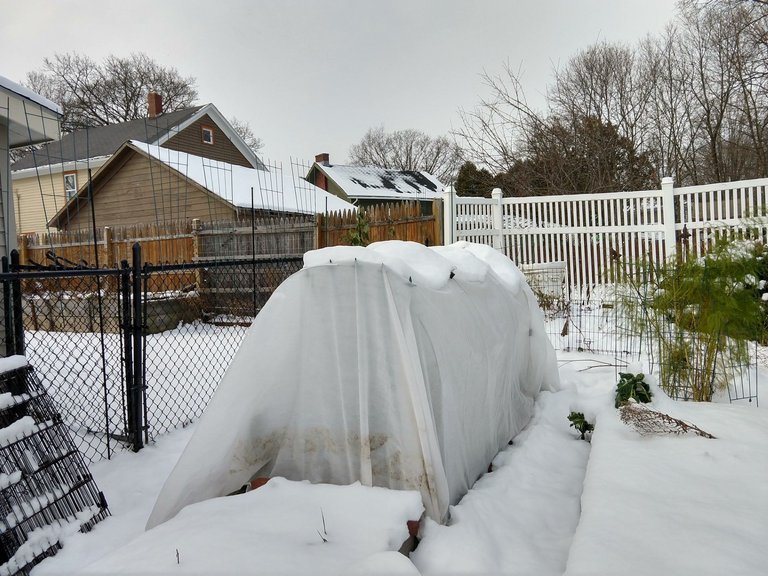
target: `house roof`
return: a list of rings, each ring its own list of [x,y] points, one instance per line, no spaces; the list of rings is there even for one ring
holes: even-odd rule
[[[218,197],[235,207],[293,213],[314,214],[319,212],[357,209],[354,205],[311,184],[302,178],[284,174],[280,168],[260,169],[249,168],[133,140],[125,143],[93,177],[95,185],[102,175],[107,173],[110,165],[131,150],[144,156],[151,161],[157,161],[177,172],[191,184]],[[49,226],[60,227],[61,222],[87,204],[87,181],[78,192],[49,222]]]
[[[440,197],[444,186],[433,176],[427,172],[419,171],[398,170],[375,167],[366,167],[346,165],[335,165],[315,162],[312,169],[321,171],[344,191],[350,199],[386,199],[409,200],[430,200]]]
[[[170,131],[197,112],[202,107],[193,107],[160,115],[154,118],[143,118],[130,121],[78,130],[65,135],[59,140],[50,143],[33,153],[29,153],[12,165],[13,171],[60,163],[77,161],[112,155],[125,142],[132,139],[140,139],[153,142],[166,133]]]
[[[234,131],[229,123],[212,104],[208,104],[165,113],[153,118],[142,118],[125,122],[79,130],[66,135],[59,140],[48,144],[40,149],[28,154],[13,164],[11,168],[15,172],[26,169],[108,156],[112,155],[127,141],[134,140],[161,145],[206,114],[210,116],[254,167],[264,167],[253,152]]]
[[[7,123],[9,130],[9,144],[11,148],[48,141],[58,136],[60,131],[59,124],[59,119],[61,115],[61,108],[56,104],[36,93],[0,75],[0,123]]]

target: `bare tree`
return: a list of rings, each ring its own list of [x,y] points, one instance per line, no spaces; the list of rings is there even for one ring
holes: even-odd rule
[[[250,125],[247,121],[242,121],[235,117],[232,117],[229,121],[235,131],[244,141],[255,154],[259,153],[263,147],[263,142],[261,138],[256,137]]]
[[[482,99],[474,110],[460,110],[461,125],[453,132],[464,150],[466,156],[475,160],[495,174],[509,172],[520,158],[520,148],[544,123],[543,116],[528,106],[519,71],[514,71],[507,62],[501,75],[492,75],[486,72],[482,73],[482,80],[491,95]]]
[[[616,66],[611,52],[606,50],[596,58],[583,58],[560,76],[561,82],[557,101],[552,101],[548,116],[537,113],[528,105],[519,75],[507,65],[502,75],[492,76],[486,73],[482,77],[492,94],[471,111],[462,111],[462,126],[455,132],[465,147],[465,155],[477,160],[496,174],[495,182],[499,184],[506,195],[528,195],[639,189],[657,180],[650,154],[640,149],[630,136],[621,134],[611,118],[630,127],[626,132],[633,133],[640,121],[624,86],[612,87],[610,78],[604,82],[590,78],[591,74],[606,73],[591,69],[598,65],[610,68]],[[618,92],[622,97],[615,97],[612,91]]]
[[[574,144],[609,155],[624,151],[631,166],[636,159],[638,174],[618,181],[631,182],[649,181],[644,172],[650,164],[657,171],[654,180],[671,174],[679,185],[768,176],[768,0],[679,0],[677,19],[658,37],[648,37],[634,47],[600,42],[581,51],[560,70],[555,70],[544,113],[537,113],[527,103],[521,79],[508,65],[500,76],[482,75],[489,93],[473,111],[461,111],[462,125],[455,132],[469,160],[486,167],[506,184],[508,194],[561,188],[569,183],[565,174],[578,175],[574,188],[612,181],[603,163],[592,164],[591,169],[603,171],[585,179],[581,170],[563,170],[578,155],[567,147]],[[605,143],[619,146],[613,150],[602,148]],[[587,143],[585,135],[599,140]]]
[[[593,117],[603,123],[613,125],[623,137],[628,138],[638,146],[642,146],[647,134],[647,111],[651,100],[653,86],[649,80],[649,69],[633,49],[625,45],[600,42],[587,48],[572,58],[562,70],[554,70],[555,80],[549,96],[552,113],[562,117]]]
[[[757,175],[768,175],[768,3],[755,1],[747,2],[740,0],[732,6],[727,16],[732,20],[732,31],[735,41],[734,50],[731,61],[736,76],[738,96],[733,101],[741,119],[744,135],[749,144],[748,154],[752,163],[744,169]]]
[[[143,53],[136,53],[124,58],[112,55],[99,64],[87,56],[74,53],[67,53],[44,59],[43,69],[27,73],[26,84],[40,94],[60,104],[64,111],[62,127],[65,132],[87,126],[95,126],[130,120],[147,116],[147,93],[154,91],[162,94],[164,110],[168,112],[191,106],[197,97],[194,77],[182,77],[175,68],[162,66]]]
[[[383,127],[369,129],[359,143],[352,146],[350,150],[350,163],[357,165],[369,165],[400,170],[426,171],[435,176],[443,183],[453,182],[461,162],[461,150],[450,138],[443,136],[433,138],[417,130],[410,129],[396,131],[389,133],[385,132]]]
[[[648,81],[652,87],[652,93],[647,112],[647,146],[654,156],[659,177],[672,176],[678,185],[694,184],[700,182],[696,160],[696,148],[700,130],[695,96],[689,88],[693,71],[685,65],[681,53],[681,40],[679,30],[674,26],[669,26],[659,38],[648,38],[640,44],[641,57],[648,72]]]

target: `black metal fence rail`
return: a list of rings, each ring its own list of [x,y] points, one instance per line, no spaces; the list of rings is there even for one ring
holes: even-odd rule
[[[265,257],[170,265],[143,264],[139,244],[133,247],[133,259],[113,269],[20,267],[17,260],[3,261],[0,342],[4,355],[25,354],[51,395],[83,455],[91,461],[111,457],[116,451],[136,450],[160,434],[186,425],[201,415],[236,352],[250,323],[280,283],[303,266],[301,256]]]

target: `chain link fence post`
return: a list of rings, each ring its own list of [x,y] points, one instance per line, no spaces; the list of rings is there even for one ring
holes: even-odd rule
[[[134,453],[138,451],[143,447],[143,412],[142,403],[144,383],[143,354],[142,347],[144,332],[142,309],[142,289],[141,248],[139,242],[133,244],[132,251],[132,319],[133,377],[128,393],[130,400],[130,405],[132,409],[129,414],[129,430]]]
[[[23,355],[25,351],[22,300],[21,281],[17,276],[12,283],[12,315],[14,346],[14,353],[18,355]],[[12,271],[20,271],[20,258],[18,250],[14,249],[11,253],[11,267]]]

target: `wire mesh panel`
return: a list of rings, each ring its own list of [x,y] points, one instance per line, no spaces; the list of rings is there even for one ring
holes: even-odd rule
[[[302,257],[286,257],[210,262],[170,266],[145,266],[143,270],[144,288],[143,310],[146,333],[144,341],[145,367],[145,403],[148,440],[172,429],[186,425],[201,415],[240,345],[248,327],[279,284],[302,267]]]
[[[60,535],[74,530],[88,531],[99,521],[108,515],[107,505],[103,496],[98,490],[80,454],[77,450],[56,408],[29,366],[21,366],[0,373],[0,506],[0,574],[28,574],[32,567],[58,550]]]
[[[613,298],[593,298],[581,300],[572,300],[567,302],[553,314],[547,314],[547,331],[556,350],[587,352],[612,355],[619,359],[630,361],[638,358],[642,352],[643,339],[642,328],[632,313]]]
[[[663,319],[652,343],[661,386],[670,397],[680,400],[708,401],[720,397],[733,401],[758,402],[757,343],[728,337],[718,334],[713,336],[705,331],[686,329]]]

